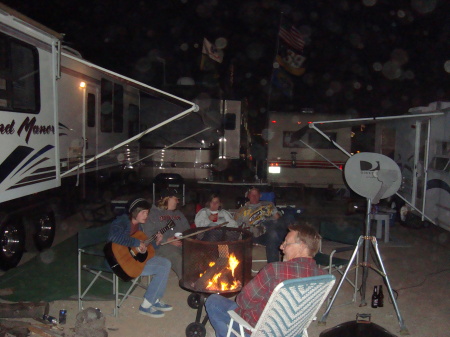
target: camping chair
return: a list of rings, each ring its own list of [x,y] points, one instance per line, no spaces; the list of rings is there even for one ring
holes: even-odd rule
[[[323,275],[312,277],[292,279],[281,282],[274,290],[271,295],[258,321],[254,328],[249,324],[233,310],[227,311],[231,317],[227,337],[230,337],[232,332],[236,336],[245,337],[244,328],[252,332],[252,337],[269,336],[275,337],[308,336],[306,331],[336,281],[334,275]],[[232,328],[235,321],[239,324],[240,334]]]
[[[350,225],[346,223],[339,225],[333,222],[323,221],[320,224],[319,234],[322,236],[322,239],[347,245],[345,246],[334,248],[328,255],[322,251],[322,241],[321,242],[319,251],[314,258],[317,264],[328,271],[330,275],[336,271],[342,275],[344,274],[345,269],[349,263],[350,259],[336,257],[335,254],[351,251],[354,251],[358,240],[362,232],[361,228]],[[353,294],[352,301],[343,304],[348,304],[356,301],[356,296],[358,288],[357,284],[358,276],[358,270],[359,256],[357,251],[355,262],[355,277],[353,282],[347,275],[346,280],[354,289]]]
[[[104,226],[83,229],[78,232],[78,297],[79,311],[83,310],[83,301],[90,290],[97,280],[102,279],[112,283],[112,292],[115,302],[113,313],[114,317],[118,316],[120,307],[127,297],[132,297],[139,298],[129,294],[138,286],[144,287],[139,283],[140,277],[136,278],[132,281],[130,286],[124,294],[119,291],[119,277],[113,273],[106,260],[103,248],[107,241],[110,224]],[[94,275],[94,277],[86,287],[82,290],[82,270]]]
[[[294,223],[296,217],[303,212],[300,208],[298,208],[294,205],[281,205],[277,206],[275,202],[275,192],[261,192],[260,201],[269,201],[273,203],[277,208],[280,212],[282,217],[284,217],[284,221],[288,221],[289,224]],[[267,263],[267,259],[254,259],[251,263]],[[252,270],[253,273],[257,273],[259,270]],[[263,246],[262,244],[257,246]]]

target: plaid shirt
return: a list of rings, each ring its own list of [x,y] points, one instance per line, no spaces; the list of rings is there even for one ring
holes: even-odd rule
[[[267,264],[242,290],[236,298],[236,302],[238,306],[235,310],[240,316],[253,326],[255,326],[275,287],[283,281],[289,279],[316,276],[325,274],[324,270],[320,269],[312,258],[297,258],[284,262],[276,262]]]

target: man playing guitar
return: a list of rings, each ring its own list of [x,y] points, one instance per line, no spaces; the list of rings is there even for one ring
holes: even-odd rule
[[[171,267],[171,263],[168,259],[158,256],[154,256],[154,250],[151,244],[148,246],[144,239],[140,239],[138,234],[142,234],[142,224],[146,222],[150,208],[149,202],[142,198],[131,199],[127,206],[127,213],[116,218],[112,223],[108,237],[108,241],[118,245],[129,247],[125,251],[134,255],[135,250],[137,255],[141,254],[145,256],[144,260],[143,269],[139,276],[146,276],[153,275],[152,279],[144,295],[144,299],[139,309],[140,313],[154,318],[164,317],[164,312],[172,310],[173,307],[161,301],[165,291]],[[162,239],[162,233],[157,233],[155,238],[158,245]]]

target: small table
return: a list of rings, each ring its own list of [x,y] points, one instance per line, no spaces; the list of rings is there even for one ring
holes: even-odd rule
[[[381,240],[382,236],[382,231],[383,221],[384,223],[384,241],[385,243],[389,242],[389,240],[390,214],[386,213],[378,212],[379,213],[372,214],[370,215],[371,219],[371,220],[375,220],[377,221],[376,234],[376,238]]]

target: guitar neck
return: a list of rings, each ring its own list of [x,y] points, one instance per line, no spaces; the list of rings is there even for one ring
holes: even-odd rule
[[[169,222],[162,228],[156,233],[143,242],[147,246],[152,242],[155,240],[156,240],[157,234],[163,234],[167,231],[175,227],[175,223],[171,220],[169,220]]]

